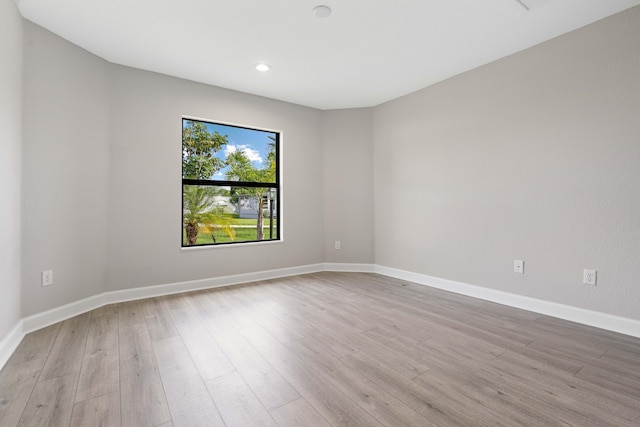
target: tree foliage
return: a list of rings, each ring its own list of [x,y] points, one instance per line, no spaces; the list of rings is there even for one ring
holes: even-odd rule
[[[269,148],[265,165],[263,168],[254,167],[252,163],[244,151],[236,151],[229,154],[226,161],[229,168],[226,174],[228,181],[260,182],[275,183],[276,179],[276,165],[275,142],[269,144]]]
[[[228,216],[224,214],[224,209],[215,205],[215,196],[219,193],[215,187],[188,185],[184,186],[183,197],[183,219],[187,244],[192,245],[196,244],[198,235],[203,227],[210,233],[215,243],[214,231],[219,228],[228,235],[231,240],[235,240],[235,231],[232,225],[235,222]]]
[[[228,142],[227,136],[223,136],[216,132],[212,133],[208,131],[204,123],[201,122],[186,120],[187,127],[183,127],[182,141],[183,157],[183,177],[193,179],[208,179],[224,167],[224,162],[214,155],[225,146]]]
[[[227,162],[228,168],[226,176],[229,181],[258,182],[276,183],[276,164],[275,141],[269,144],[269,149],[265,165],[261,168],[254,166],[244,151],[236,151],[227,155]],[[257,187],[243,187],[240,189],[236,189],[236,193],[248,195],[256,199],[258,206],[257,224],[256,228],[257,234],[257,240],[264,240],[264,220],[263,216],[264,200],[271,188]]]
[[[183,157],[183,177],[193,179],[208,179],[224,167],[224,162],[215,156],[216,152],[223,148],[227,143],[227,137],[216,132],[212,133],[208,131],[204,123],[193,121],[186,121],[186,125],[183,129],[182,139]],[[187,244],[192,245],[197,243],[197,238],[202,226],[213,236],[213,230],[220,227],[231,239],[235,239],[235,233],[227,216],[223,215],[222,208],[215,206],[215,197],[219,191],[214,187],[186,185],[183,188],[183,221]]]

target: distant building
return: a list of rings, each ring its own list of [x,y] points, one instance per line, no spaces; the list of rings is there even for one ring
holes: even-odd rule
[[[217,208],[223,208],[226,212],[230,212],[232,213],[236,211],[236,206],[231,201],[231,197],[229,196],[222,196],[218,195],[213,197],[212,202],[213,200],[213,206]]]
[[[249,195],[238,195],[238,206],[237,210],[240,218],[253,219],[258,219],[258,201],[257,197]],[[276,201],[264,196],[263,201],[263,213],[268,217],[271,211],[270,203],[273,203],[273,218],[277,217]]]

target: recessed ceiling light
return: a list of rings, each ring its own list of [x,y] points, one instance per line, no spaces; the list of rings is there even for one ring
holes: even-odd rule
[[[267,64],[263,63],[260,63],[255,65],[255,67],[257,71],[264,72],[269,71],[271,68],[271,66]]]
[[[319,5],[315,7],[314,7],[312,11],[314,15],[315,16],[319,18],[325,18],[331,15],[332,11],[331,8],[325,5]]]

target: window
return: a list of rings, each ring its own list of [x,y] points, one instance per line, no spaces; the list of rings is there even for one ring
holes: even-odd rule
[[[234,244],[238,243],[280,240],[280,164],[279,160],[280,136],[277,132],[183,118],[182,123],[182,247]]]

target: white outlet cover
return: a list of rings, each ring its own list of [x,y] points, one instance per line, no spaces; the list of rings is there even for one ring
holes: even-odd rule
[[[524,274],[524,261],[522,260],[514,260],[514,271],[515,273]]]
[[[595,286],[597,283],[597,270],[588,269],[584,269],[583,272],[583,283],[586,284]]]
[[[53,284],[53,270],[46,270],[48,271],[43,271],[41,275],[41,284],[44,288],[44,286],[49,286]]]

